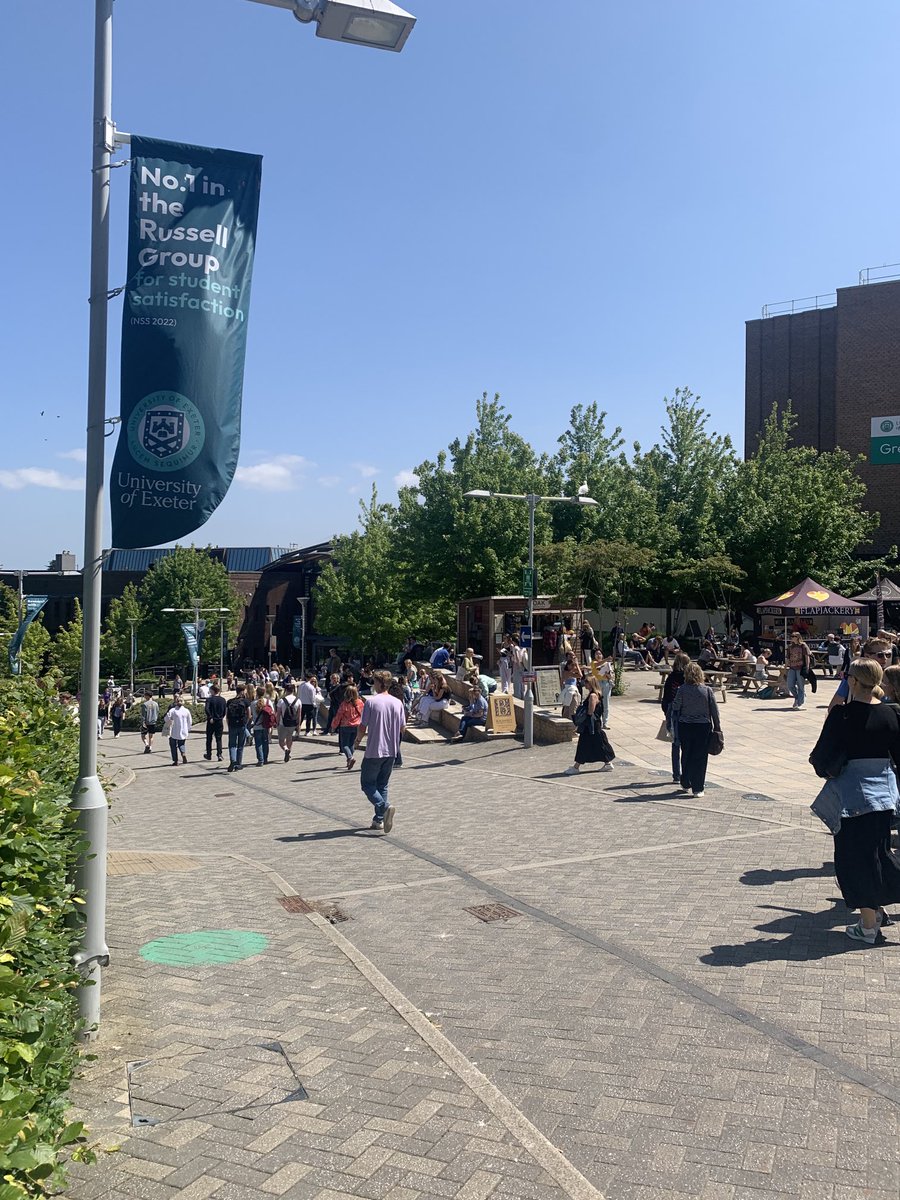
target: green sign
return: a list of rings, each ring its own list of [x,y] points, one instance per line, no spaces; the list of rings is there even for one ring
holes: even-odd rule
[[[523,576],[522,593],[524,597],[535,597],[537,594],[537,588],[536,569],[527,567],[523,569]]]
[[[900,416],[876,417],[871,419],[870,438],[870,455],[869,460],[871,464],[900,464]]]
[[[153,546],[183,537],[204,524],[226,495],[238,462],[243,374],[261,172],[260,156],[132,136],[128,256],[121,352],[121,430],[110,477],[112,545],[125,548]]]

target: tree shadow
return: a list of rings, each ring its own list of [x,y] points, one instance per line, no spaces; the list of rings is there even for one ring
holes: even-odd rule
[[[770,869],[756,869],[744,872],[740,877],[740,882],[748,886],[766,886],[774,883],[794,881],[800,879],[821,877],[833,875],[834,867],[832,862],[827,861],[817,868]]]
[[[791,909],[768,905],[760,907],[787,914],[754,927],[761,932],[787,935],[780,938],[768,937],[735,944],[713,945],[707,954],[700,955],[698,960],[706,965],[717,967],[742,967],[759,962],[805,962],[839,955],[861,948],[861,944],[852,942],[844,936],[843,929],[854,921],[841,899],[832,898],[833,908],[825,912],[811,913],[801,909]],[[889,941],[880,933],[875,944],[882,948],[900,948],[900,943]]]

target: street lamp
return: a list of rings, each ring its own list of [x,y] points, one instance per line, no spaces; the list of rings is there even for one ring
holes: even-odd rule
[[[598,502],[581,491],[573,497],[549,496],[542,496],[535,494],[511,494],[479,489],[473,489],[464,493],[466,498],[487,499],[506,499],[526,501],[529,509],[529,554],[528,563],[532,581],[534,580],[534,551],[535,511],[538,503],[565,503],[588,507],[596,507]],[[523,741],[524,748],[531,748],[533,744],[533,721],[534,699],[533,686],[529,680],[524,686]],[[534,590],[532,586],[530,595],[526,596],[526,626],[532,629]],[[530,670],[531,664],[531,650],[530,645],[526,652],[525,666]]]
[[[118,133],[112,118],[112,33],[114,0],[95,0],[92,135],[91,237],[83,579],[82,698],[80,709],[79,772],[70,802],[84,846],[76,871],[75,888],[84,898],[85,923],[81,944],[73,958],[82,980],[77,992],[83,1037],[95,1038],[100,1015],[101,969],[110,960],[105,931],[107,827],[107,800],[97,772],[97,745],[94,704],[99,693],[99,660],[102,578],[102,533],[108,303],[110,156],[118,146],[130,143],[130,135]],[[387,0],[318,0],[256,0],[291,10],[302,22],[316,21],[318,36],[395,51],[401,50],[416,19]]]
[[[129,648],[130,670],[130,690],[133,697],[134,694],[134,673],[136,653],[135,652],[135,628],[136,624],[140,623],[140,618],[127,618],[130,628],[130,641]]]
[[[305,651],[306,633],[307,611],[307,606],[310,596],[297,597],[297,601],[301,606],[302,617],[301,636],[301,680],[305,678]]]
[[[194,667],[192,686],[192,702],[197,703],[197,694],[200,659],[199,651],[200,641],[200,612],[212,612],[220,614],[231,612],[229,608],[216,606],[202,606],[202,598],[195,597],[190,600],[191,607],[183,608],[165,607],[161,611],[165,613],[194,612],[194,631],[195,645],[197,649],[197,661]],[[225,618],[219,617],[220,622]]]

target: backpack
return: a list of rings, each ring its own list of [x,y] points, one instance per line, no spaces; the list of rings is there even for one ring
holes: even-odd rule
[[[267,730],[271,730],[277,723],[277,717],[270,705],[266,704],[258,713],[260,725]]]
[[[233,699],[228,702],[226,713],[229,726],[235,728],[246,724],[247,716],[247,706],[243,700]]]
[[[584,699],[576,709],[571,718],[576,729],[580,732],[587,727],[591,719],[588,707],[588,700]]]
[[[281,718],[281,722],[284,727],[295,727],[297,723],[296,718],[296,702],[293,698],[289,700],[285,698]]]

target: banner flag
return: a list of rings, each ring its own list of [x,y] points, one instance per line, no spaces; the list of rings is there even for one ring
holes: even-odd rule
[[[181,538],[204,524],[226,495],[238,462],[243,375],[262,161],[260,156],[132,136],[128,255],[121,351],[121,428],[110,479],[112,545],[121,548],[154,546]]]
[[[298,614],[293,617],[292,626],[292,647],[296,649],[301,649],[304,634],[303,627],[303,616]]]
[[[26,632],[34,619],[49,600],[49,596],[28,595],[24,597],[25,608],[23,618],[8,646],[8,654],[11,673],[17,677],[21,672],[21,666],[19,656]]]
[[[181,625],[189,657],[193,670],[197,671],[199,659],[202,655],[203,637],[206,625],[205,620],[201,619],[195,628],[194,622],[186,622]]]

